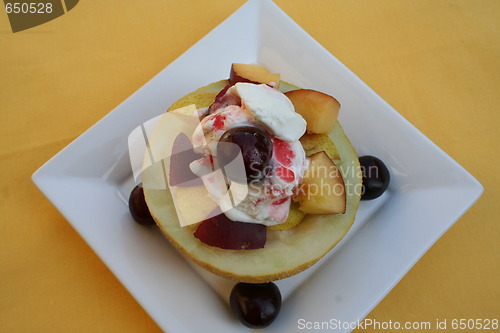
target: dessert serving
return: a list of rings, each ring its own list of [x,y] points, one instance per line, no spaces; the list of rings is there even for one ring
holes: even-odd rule
[[[381,195],[389,185],[389,173],[381,161],[373,157],[360,158],[374,169],[366,170],[360,167],[360,160],[337,120],[340,104],[334,97],[315,90],[302,89],[280,80],[280,76],[259,65],[233,64],[229,79],[216,82],[190,93],[172,105],[167,111],[197,120],[195,124],[174,135],[171,146],[167,148],[169,157],[146,165],[142,175],[143,187],[136,187],[130,197],[129,205],[133,218],[140,223],[156,223],[171,243],[194,262],[215,274],[238,282],[231,295],[230,303],[235,313],[246,326],[263,327],[271,323],[279,312],[281,301],[279,291],[272,281],[289,277],[310,267],[335,246],[345,235],[353,224],[362,194],[367,193],[366,199],[373,199]],[[168,121],[159,122],[150,138],[150,145],[164,145],[167,133],[171,135]],[[184,215],[187,211],[190,216],[188,223]]]

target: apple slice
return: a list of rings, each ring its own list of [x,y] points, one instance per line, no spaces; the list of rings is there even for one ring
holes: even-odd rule
[[[194,236],[204,243],[208,245],[224,249],[235,250],[246,250],[263,248],[266,242],[266,227],[262,224],[238,222],[230,220],[223,214],[219,214],[200,223],[194,234]]]
[[[346,192],[343,178],[340,171],[324,151],[313,154],[310,158],[310,164],[304,175],[303,180],[297,191],[297,195],[295,200],[299,202],[301,211],[307,214],[323,214],[344,213],[346,210]]]
[[[307,157],[308,157],[316,153],[321,151],[325,151],[329,158],[335,161],[339,161],[340,157],[335,145],[328,135],[324,134],[305,134],[299,139],[303,147]]]
[[[266,84],[278,89],[280,80],[280,73],[271,73],[266,67],[258,65],[252,64],[247,64],[233,63],[231,68],[229,82],[232,86],[233,85],[238,82],[246,82],[255,83]]]
[[[334,97],[315,90],[305,89],[301,89],[288,92],[284,94],[290,99],[294,106],[296,112],[300,114],[307,122],[306,133],[326,134],[330,133],[337,120],[340,107],[339,102]]]

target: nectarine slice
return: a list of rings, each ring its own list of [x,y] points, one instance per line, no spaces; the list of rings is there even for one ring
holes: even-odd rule
[[[305,213],[310,214],[323,214],[344,213],[346,209],[346,192],[343,178],[340,171],[324,151],[312,155],[310,158],[310,164],[304,175],[302,182],[299,186],[296,200],[300,203],[300,210]]]
[[[331,96],[315,90],[305,89],[301,89],[288,92],[284,94],[292,101],[296,112],[300,114],[307,122],[306,133],[327,134],[331,132],[337,120],[340,107],[340,103],[335,98]]]
[[[280,77],[280,73],[271,73],[266,67],[258,65],[253,64],[249,64],[233,63],[231,68],[229,82],[232,85],[238,82],[244,82],[265,84],[270,85],[275,88],[279,88]]]

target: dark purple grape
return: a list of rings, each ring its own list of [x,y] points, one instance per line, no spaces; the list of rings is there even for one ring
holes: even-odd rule
[[[280,311],[282,299],[279,289],[273,282],[259,284],[241,283],[236,284],[233,288],[230,295],[230,304],[233,312],[244,325],[250,328],[263,328],[269,326],[276,318]]]
[[[129,209],[132,216],[135,221],[140,224],[145,225],[151,225],[155,224],[155,222],[151,215],[148,207],[145,201],[143,188],[141,184],[138,184],[132,191],[129,198]]]
[[[259,128],[251,126],[241,126],[243,127],[232,128],[224,133],[219,141],[220,143],[217,149],[217,157],[221,167],[234,160],[241,149],[246,175],[246,182],[249,183],[254,180],[260,180],[265,177],[272,155],[273,146],[271,140],[267,134]],[[228,175],[229,178],[238,182],[244,182],[244,179],[232,178],[232,175]],[[223,144],[225,143],[233,143],[231,144]]]
[[[379,159],[373,156],[361,156],[359,160],[362,172],[363,191],[361,196],[361,200],[371,200],[377,198],[383,194],[388,187],[390,182],[390,174],[388,169],[384,163]]]

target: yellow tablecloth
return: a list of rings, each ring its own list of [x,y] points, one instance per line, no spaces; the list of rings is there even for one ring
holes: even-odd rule
[[[243,4],[243,0],[180,1],[82,0],[74,9],[53,21],[22,32],[12,33],[5,12],[0,13],[0,108],[1,112],[0,191],[0,332],[155,332],[160,330],[67,222],[31,182],[30,176],[37,168],[111,110]],[[483,196],[429,251],[368,317],[383,321],[431,321],[458,318],[499,318],[499,208],[500,186],[499,178],[500,72],[500,2],[496,0],[382,0],[372,1],[350,0],[276,0],[282,9],[420,130],[476,177],[486,187]]]

